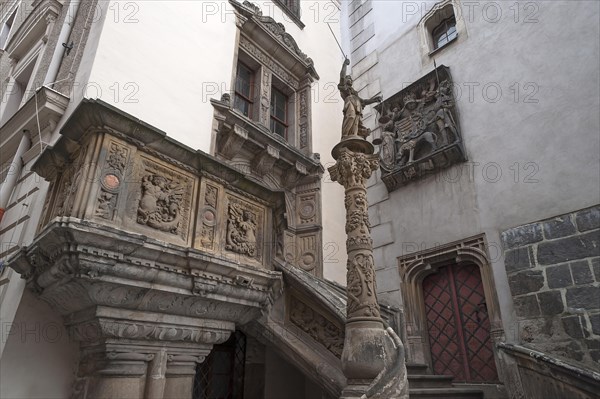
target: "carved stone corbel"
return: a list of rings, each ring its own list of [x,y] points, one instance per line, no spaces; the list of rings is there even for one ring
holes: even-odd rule
[[[289,168],[285,173],[282,180],[284,187],[289,188],[294,187],[301,179],[309,175],[306,165],[302,164],[301,162],[297,161],[293,168]]]
[[[272,170],[275,163],[279,158],[279,150],[274,147],[270,145],[267,145],[267,148],[261,152],[257,154],[253,161],[253,169],[263,178],[268,172]]]
[[[219,153],[227,159],[231,160],[241,149],[244,143],[248,138],[248,131],[238,125],[234,125],[227,129],[225,128],[220,129],[219,134],[220,137],[219,142]]]

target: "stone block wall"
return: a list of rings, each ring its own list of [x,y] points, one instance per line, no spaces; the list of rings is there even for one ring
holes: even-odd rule
[[[600,205],[553,218],[512,228],[502,233],[505,264],[517,319],[517,326],[522,343],[550,355],[577,361],[595,369],[600,368]]]

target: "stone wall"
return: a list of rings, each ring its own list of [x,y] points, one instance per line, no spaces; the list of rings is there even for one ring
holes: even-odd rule
[[[600,357],[600,205],[553,218],[512,228],[502,233],[506,269],[513,298],[519,336],[523,344],[554,356],[577,361],[598,370]]]

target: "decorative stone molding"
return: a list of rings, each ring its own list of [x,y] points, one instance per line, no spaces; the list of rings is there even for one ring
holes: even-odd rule
[[[381,128],[381,137],[374,140],[374,144],[381,145],[380,160],[383,181],[390,192],[424,176],[466,160],[465,151],[463,147],[454,96],[452,79],[448,67],[441,66],[388,99],[376,108],[382,115],[379,121]]]
[[[235,8],[244,19],[241,25],[242,29],[250,33],[252,39],[256,40],[260,47],[265,48],[271,48],[276,45],[287,54],[282,64],[297,72],[296,75],[301,76],[308,74],[318,80],[318,76],[315,70],[313,61],[305,53],[301,51],[293,37],[287,33],[283,24],[277,22],[271,17],[262,15],[260,8],[249,1],[245,1],[241,4],[234,0],[230,0],[230,4]],[[299,68],[303,68],[305,72],[301,74]],[[298,65],[294,66],[294,60]]]
[[[290,309],[289,314],[289,321],[306,333],[317,342],[321,344],[337,357],[340,358],[343,350],[344,334],[342,327],[332,322],[320,313],[316,311],[315,307],[307,304],[295,296],[291,294],[289,302]]]

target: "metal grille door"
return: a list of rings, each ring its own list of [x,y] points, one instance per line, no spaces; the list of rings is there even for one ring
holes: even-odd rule
[[[198,365],[196,373],[193,396],[194,399],[243,399],[245,359],[246,338],[243,333],[237,331],[233,333],[228,341],[222,344],[214,346],[212,350],[203,363]]]
[[[438,273],[426,277],[423,282],[423,291],[431,352],[433,371],[439,375],[453,375],[456,382],[496,382],[498,379],[490,337],[490,326],[481,277],[478,266],[472,265],[450,265],[439,269]]]

